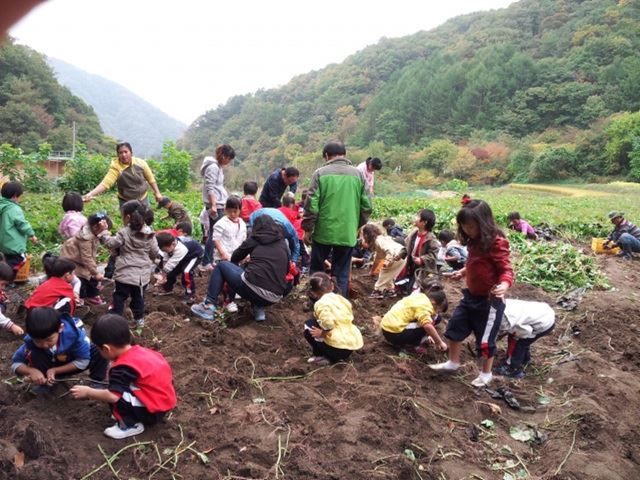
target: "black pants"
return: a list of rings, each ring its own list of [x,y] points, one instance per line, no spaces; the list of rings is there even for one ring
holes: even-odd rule
[[[125,303],[128,298],[131,297],[130,306],[135,320],[142,319],[144,316],[144,291],[146,286],[124,284],[120,282],[116,281],[113,296],[113,304],[111,310],[112,313],[123,315]]]
[[[336,348],[326,344],[326,342],[319,342],[311,335],[310,330],[305,328],[304,333],[305,338],[311,346],[314,356],[321,356],[327,358],[331,363],[335,363],[347,360],[351,354],[353,350],[342,349]],[[320,328],[315,318],[306,321],[305,325],[309,327],[316,327]]]
[[[13,280],[16,276],[19,269],[23,266],[26,261],[26,258],[24,254],[4,254],[5,262],[12,268],[13,272]]]
[[[181,283],[185,289],[185,293],[190,296],[195,294],[195,288],[196,288],[194,272],[195,268],[199,265],[202,259],[202,256],[194,255],[186,255],[171,272],[167,274],[166,282],[163,287],[165,291],[172,291],[173,287],[179,275],[181,278]]]
[[[310,273],[320,272],[324,272],[324,261],[328,259],[330,255],[332,256],[331,265],[331,276],[335,276],[341,293],[346,298],[348,298],[348,284],[351,267],[351,260],[353,247],[326,245],[313,241],[310,262]]]
[[[109,279],[113,278],[113,276],[115,272],[115,267],[116,257],[112,255],[108,258],[108,262],[105,268],[104,274],[105,278],[109,278]]]
[[[393,333],[382,330],[384,338],[391,344],[398,347],[401,347],[405,345],[416,346],[416,347],[420,345],[427,334],[423,328],[419,327],[418,328],[406,329],[398,333]]]
[[[299,263],[300,267],[309,267],[310,263],[310,256],[308,252],[307,248],[302,239],[300,239],[299,242],[300,252],[300,256]]]
[[[80,298],[92,298],[98,296],[100,292],[97,287],[98,281],[92,278],[88,280],[83,278],[79,277],[81,282],[80,293]]]
[[[31,350],[29,366],[40,371],[46,376],[47,370],[65,365],[70,362],[59,362],[48,350],[37,348]],[[106,377],[109,362],[101,355],[97,347],[91,343],[90,360],[88,368],[90,379],[98,381],[103,381]],[[59,377],[64,378],[64,375]]]
[[[509,334],[508,343],[507,357],[510,361],[510,366],[512,370],[516,371],[520,370],[531,362],[530,349],[531,344],[540,338],[550,334],[555,325],[552,325],[550,328],[543,332],[532,338],[522,338],[518,339]]]
[[[164,419],[165,413],[150,413],[147,408],[143,406],[133,406],[128,399],[130,395],[133,395],[131,392],[127,392],[129,395],[123,394],[117,402],[113,404],[110,404],[111,411],[116,420],[128,427],[132,427],[137,423],[142,423],[145,425],[153,425]]]

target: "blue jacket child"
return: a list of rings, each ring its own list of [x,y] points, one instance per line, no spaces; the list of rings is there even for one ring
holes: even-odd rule
[[[15,375],[28,376],[35,385],[51,386],[60,378],[89,369],[91,380],[101,382],[105,379],[108,366],[108,362],[103,358],[96,346],[91,343],[79,319],[75,319],[68,314],[59,312],[51,308],[32,308],[28,313],[26,321],[26,330],[27,334],[24,338],[24,344],[17,349],[12,358],[12,370]]]

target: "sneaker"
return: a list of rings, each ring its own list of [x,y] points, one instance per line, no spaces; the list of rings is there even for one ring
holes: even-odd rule
[[[458,370],[459,366],[450,361],[445,362],[431,365],[428,366],[433,370],[443,372],[453,372],[457,370]]]
[[[307,361],[307,363],[317,365],[328,365],[330,364],[329,360],[325,357],[321,356],[311,356]]]
[[[141,423],[137,423],[131,427],[125,427],[123,428],[117,423],[111,427],[109,427],[104,430],[104,434],[108,437],[115,439],[122,439],[137,435],[138,435],[144,432],[144,425]]]
[[[369,298],[376,299],[381,299],[385,297],[385,292],[383,291],[374,290],[369,296]]]
[[[102,305],[106,304],[106,302],[102,297],[98,295],[99,296],[85,298],[85,302],[94,305]]]
[[[489,385],[493,379],[491,374],[490,374],[486,377],[482,377],[484,376],[480,375],[474,379],[471,383],[472,386],[479,388],[485,387]]]
[[[136,319],[135,321],[136,327],[144,327],[145,323],[144,317],[140,319]]]
[[[159,289],[154,292],[155,297],[156,296],[167,296],[172,294],[174,292],[172,291],[168,291],[163,289]]]
[[[230,313],[234,313],[238,312],[238,305],[234,302],[229,302],[223,307]]]
[[[205,273],[207,273],[213,271],[214,267],[213,264],[208,264],[206,265],[202,265],[198,266],[198,271]]]
[[[496,374],[507,377],[516,379],[520,379],[524,377],[524,372],[520,369],[513,370],[509,364],[503,364],[495,370]]]
[[[260,322],[264,321],[266,320],[266,316],[265,311],[263,307],[254,307],[254,317],[255,321]]]
[[[394,290],[388,290],[384,291],[384,297],[387,298],[393,298],[397,297],[397,292]]]
[[[204,302],[198,303],[191,306],[191,311],[196,315],[206,320],[213,320],[215,313],[216,309],[213,304],[207,304]]]

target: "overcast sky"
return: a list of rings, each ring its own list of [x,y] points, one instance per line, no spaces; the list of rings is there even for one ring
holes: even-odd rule
[[[14,38],[38,51],[119,83],[172,116],[188,124],[207,111],[226,101],[231,96],[285,84],[294,76],[338,62],[382,37],[397,37],[436,27],[447,19],[464,13],[507,7],[514,0],[453,0],[441,1],[401,0],[365,2],[342,0],[274,0],[236,0],[224,2],[201,0],[50,0],[35,9],[9,32]]]

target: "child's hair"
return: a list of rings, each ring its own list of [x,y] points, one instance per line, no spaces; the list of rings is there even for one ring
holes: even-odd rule
[[[370,249],[372,249],[378,236],[382,235],[384,233],[377,225],[369,223],[362,227],[362,236],[364,240]]]
[[[232,160],[235,158],[235,151],[230,145],[226,144],[221,144],[223,145],[218,146],[215,151],[215,155],[216,159],[219,159],[224,156]]]
[[[75,192],[67,192],[64,196],[62,202],[62,207],[65,212],[72,211],[77,211],[79,212],[83,210],[84,204],[82,197],[79,193]]]
[[[158,247],[162,249],[163,248],[169,247],[172,243],[177,241],[175,237],[170,233],[166,232],[161,232],[156,234],[156,238],[158,245]]]
[[[477,242],[482,252],[488,252],[495,238],[498,236],[504,237],[504,233],[495,222],[490,206],[484,200],[473,200],[460,209],[456,217],[458,225],[458,236],[464,245],[468,244],[470,239],[462,228],[462,224],[474,223],[479,227],[480,236]]]
[[[144,204],[137,200],[132,200],[124,203],[121,207],[121,214],[129,216],[129,222],[128,226],[134,231],[141,231],[145,224],[150,225],[153,223],[153,211]]]
[[[11,199],[15,197],[20,197],[24,192],[24,188],[19,182],[11,181],[3,184],[0,193],[3,198]]]
[[[294,167],[287,167],[285,170],[285,176],[289,178],[294,177],[299,177],[300,173],[298,169]]]
[[[242,206],[242,203],[240,198],[236,196],[233,195],[228,197],[226,202],[225,205],[225,209],[235,209],[240,210]]]
[[[61,313],[52,308],[44,307],[38,307],[28,310],[26,318],[26,331],[33,339],[45,339],[54,333],[58,331],[61,323],[60,319]]]
[[[258,186],[257,182],[253,181],[248,181],[244,183],[243,187],[243,191],[244,195],[254,195],[256,194],[258,190]]]
[[[519,212],[517,212],[513,211],[515,212],[511,212],[508,214],[508,218],[509,222],[516,220],[521,220],[521,218]]]
[[[76,268],[76,264],[72,261],[68,259],[59,257],[47,251],[42,257],[42,261],[45,272],[48,277],[53,277],[60,278],[68,273],[72,273]]]
[[[291,206],[295,205],[295,198],[291,195],[287,195],[285,194],[282,198],[282,206],[287,207],[291,207]]]
[[[421,209],[417,214],[421,221],[425,222],[425,228],[427,231],[431,231],[435,225],[436,219],[435,215],[433,211],[429,209]]]
[[[442,230],[438,235],[437,237],[439,241],[445,245],[454,240],[455,236],[455,235],[452,231],[448,230]]]
[[[0,281],[6,281],[10,282],[13,281],[14,277],[14,272],[10,265],[9,266],[6,262],[2,261],[1,263],[0,261]]]
[[[122,316],[115,314],[107,314],[100,317],[94,324],[91,330],[91,340],[96,346],[101,347],[107,344],[117,347],[122,347],[131,344],[131,335],[127,320]]]
[[[366,165],[371,167],[375,170],[381,170],[382,166],[382,161],[377,157],[368,157],[365,162],[366,162]]]
[[[160,208],[164,208],[165,207],[171,203],[171,199],[169,197],[163,196],[158,203],[158,207]]]
[[[192,234],[193,228],[191,223],[186,221],[182,222],[180,222],[175,225],[175,230],[180,231],[186,235],[186,236],[190,236]]]
[[[426,293],[427,297],[431,300],[432,304],[437,304],[440,311],[444,313],[448,310],[448,300],[446,294],[443,290],[433,290],[435,291],[430,291]]]
[[[327,274],[322,272],[316,272],[310,276],[309,281],[309,288],[312,292],[317,293],[329,293],[333,291],[335,286],[337,282],[333,281],[335,280]]]
[[[395,220],[391,218],[386,218],[382,223],[383,227],[388,230],[389,229],[395,226]]]
[[[92,227],[98,224],[103,220],[105,220],[109,229],[113,228],[113,222],[108,216],[106,212],[98,212],[89,216],[87,220],[88,226]]]

